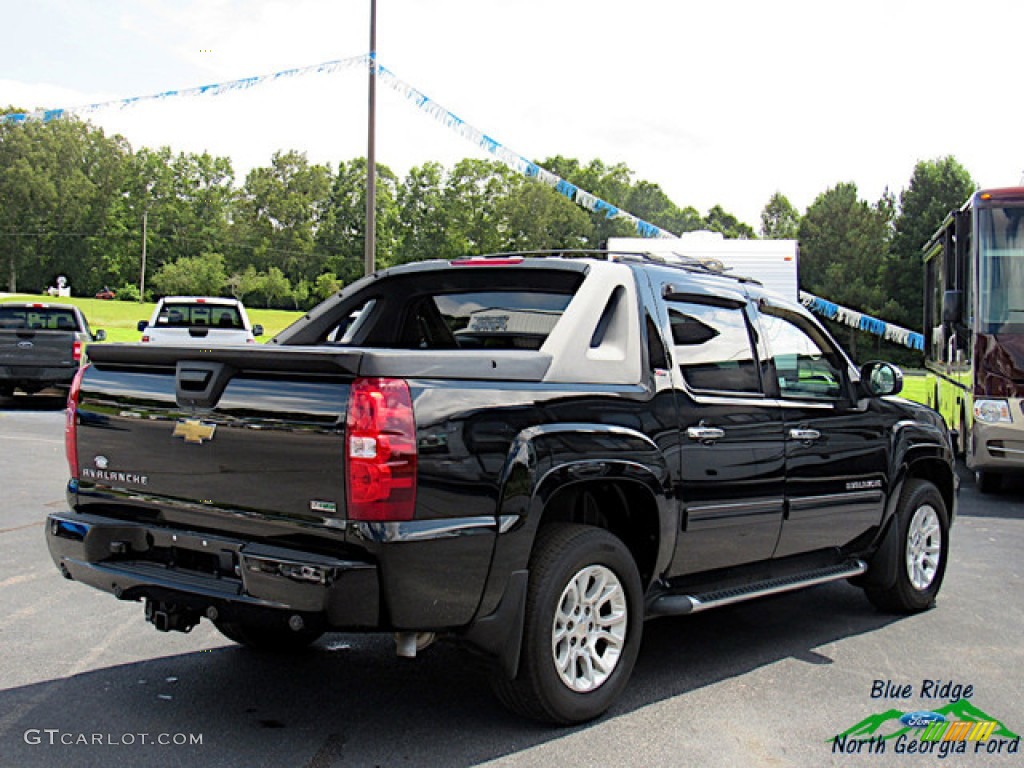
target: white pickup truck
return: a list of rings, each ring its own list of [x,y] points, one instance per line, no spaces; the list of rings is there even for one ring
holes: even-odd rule
[[[138,330],[142,333],[141,342],[154,344],[180,346],[230,345],[255,343],[255,337],[263,335],[263,326],[251,324],[243,304],[239,300],[225,298],[185,296],[169,296],[159,300],[150,321],[139,321]]]

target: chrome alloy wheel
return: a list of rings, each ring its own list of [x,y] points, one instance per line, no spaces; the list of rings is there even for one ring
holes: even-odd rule
[[[939,569],[942,545],[942,534],[937,513],[930,504],[925,504],[915,510],[907,531],[905,557],[908,578],[915,589],[921,591],[928,589],[934,580]]]
[[[551,647],[554,664],[563,683],[575,692],[584,693],[600,687],[613,673],[625,646],[627,627],[627,601],[624,587],[614,572],[603,565],[592,565],[583,568],[572,577],[562,593],[555,612],[552,629]]]

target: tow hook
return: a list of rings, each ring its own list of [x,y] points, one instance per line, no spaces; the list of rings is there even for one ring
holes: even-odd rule
[[[418,652],[424,650],[435,642],[436,638],[436,633],[432,632],[398,632],[394,634],[396,646],[396,656],[404,658],[415,658]]]
[[[200,614],[196,611],[187,608],[183,608],[175,604],[147,599],[145,606],[145,614],[146,620],[153,624],[156,629],[161,632],[176,631],[189,633],[200,620]]]

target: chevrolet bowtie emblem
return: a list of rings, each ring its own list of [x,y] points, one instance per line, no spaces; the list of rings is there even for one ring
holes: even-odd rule
[[[177,423],[172,435],[174,437],[182,437],[186,443],[199,444],[213,439],[216,425],[212,424],[204,424],[198,420],[192,420],[186,419]]]

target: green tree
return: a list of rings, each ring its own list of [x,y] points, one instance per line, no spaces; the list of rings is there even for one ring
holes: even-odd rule
[[[719,205],[715,205],[709,211],[704,221],[704,228],[716,232],[720,232],[728,239],[755,239],[756,235],[750,226],[742,222],[734,215],[726,211]]]
[[[317,257],[315,274],[329,268],[348,282],[363,276],[365,269],[365,242],[367,166],[365,158],[359,158],[348,163],[340,163],[337,174],[332,179],[324,217],[316,238]],[[385,166],[377,164],[376,197],[375,262],[378,269],[395,264],[398,213],[396,200],[398,181],[392,171]]]
[[[421,166],[412,168],[397,190],[398,228],[400,234],[396,252],[396,263],[405,263],[434,258],[448,258],[456,255],[450,248],[446,219],[444,186],[445,182],[445,171],[439,163],[429,162]]]
[[[112,207],[124,182],[128,146],[120,136],[108,137],[102,131],[76,119],[63,119],[45,123],[0,124],[0,244],[0,263],[4,268],[8,290],[16,292],[20,281],[24,287],[37,290],[52,284],[58,273],[67,276],[76,292],[93,292],[105,283],[117,283],[103,263],[103,239]]]
[[[444,191],[443,207],[448,225],[448,254],[452,256],[478,254],[499,251],[508,240],[508,229],[499,212],[510,192],[518,187],[523,179],[501,162],[472,159],[465,159],[458,162],[449,174]]]
[[[590,224],[585,212],[550,187],[523,179],[514,184],[507,196],[496,201],[495,212],[504,239],[499,246],[500,250],[516,251],[525,250],[544,250],[564,248],[582,248],[587,246],[587,236]]]
[[[204,253],[194,257],[182,257],[159,268],[152,278],[153,287],[160,295],[193,295],[220,296],[228,283],[224,257],[218,253]]]
[[[891,253],[884,265],[884,286],[888,299],[882,311],[886,319],[912,329],[920,329],[923,321],[923,247],[948,214],[962,205],[977,188],[967,170],[950,155],[940,159],[917,162],[908,187],[900,194],[900,210],[895,219]]]
[[[800,215],[785,195],[777,190],[771,197],[761,213],[761,236],[768,239],[797,239],[800,220]]]
[[[334,273],[328,272],[317,276],[312,289],[312,296],[318,301],[322,301],[332,296],[341,289],[342,285]]]
[[[331,184],[331,172],[327,166],[309,164],[304,152],[274,152],[270,166],[253,169],[247,176],[237,206],[236,231],[241,248],[233,253],[229,261],[232,272],[237,271],[252,263],[258,271],[266,271],[275,266],[291,279],[312,279],[320,270],[320,261],[314,247],[315,238],[324,221]]]
[[[856,184],[841,183],[819,195],[802,218],[799,227],[801,286],[810,292],[862,312],[877,314],[882,304],[881,270],[889,248],[890,232],[888,212],[859,199]]]

